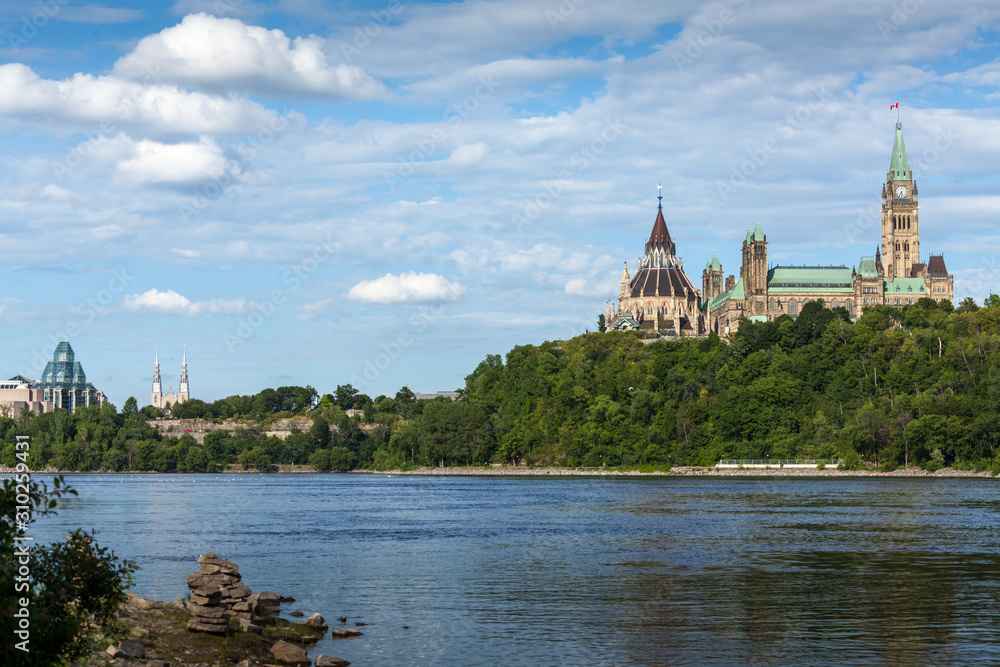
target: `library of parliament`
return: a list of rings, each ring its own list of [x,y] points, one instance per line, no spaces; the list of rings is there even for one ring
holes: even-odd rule
[[[667,329],[692,336],[714,332],[724,337],[737,329],[740,320],[771,321],[784,314],[795,318],[804,305],[819,298],[830,308],[843,307],[854,318],[870,305],[910,305],[925,297],[953,301],[953,276],[948,274],[943,255],[931,255],[924,264],[920,255],[918,190],[908,163],[901,123],[897,123],[889,171],[882,189],[882,241],[874,256],[862,257],[855,269],[844,266],[767,266],[768,239],[760,224],[748,231],[742,245],[740,275],[725,278],[717,254],[704,266],[701,288],[696,288],[684,271],[662,214],[662,199],[643,258],[631,277],[625,264],[616,308],[609,301],[605,315],[608,329]]]

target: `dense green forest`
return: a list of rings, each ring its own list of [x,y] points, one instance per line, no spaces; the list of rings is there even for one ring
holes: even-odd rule
[[[854,323],[844,309],[826,309],[820,301],[807,304],[796,319],[784,316],[770,323],[744,323],[728,343],[716,337],[651,341],[629,332],[590,333],[569,340],[514,347],[505,357],[490,354],[468,377],[458,400],[418,401],[406,386],[395,395],[370,398],[347,384],[321,397],[310,387],[284,387],[207,403],[193,399],[173,409],[173,417],[241,420],[245,427],[209,433],[201,446],[189,435],[162,436],[146,422],[159,412],[128,399],[120,413],[111,405],[33,415],[0,416],[1,463],[14,463],[14,435],[32,436],[31,465],[75,470],[211,471],[234,464],[261,470],[278,463],[310,464],[327,471],[366,467],[384,469],[417,465],[472,465],[524,459],[530,464],[581,466],[710,465],[722,458],[833,458],[888,467],[907,464],[934,468],[946,465],[1000,471],[1000,297],[991,295],[982,308],[967,298],[958,309],[926,298],[911,307],[872,306]],[[308,415],[313,427],[281,439],[263,433],[275,419]]]

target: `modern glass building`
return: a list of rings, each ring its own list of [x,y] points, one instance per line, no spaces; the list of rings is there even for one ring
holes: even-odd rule
[[[53,360],[47,363],[41,378],[34,384],[34,388],[44,390],[44,401],[51,401],[56,408],[63,408],[73,413],[77,407],[91,405],[102,405],[104,398],[104,394],[87,381],[81,363],[75,360],[75,355],[72,348],[68,342],[60,342],[54,351]]]

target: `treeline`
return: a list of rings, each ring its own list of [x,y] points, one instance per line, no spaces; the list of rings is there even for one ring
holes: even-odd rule
[[[473,465],[525,459],[529,464],[581,466],[710,465],[722,458],[839,458],[850,464],[953,466],[1000,469],[1000,297],[990,296],[982,308],[967,298],[958,309],[926,298],[911,307],[871,307],[854,323],[844,309],[826,309],[820,301],[806,305],[796,320],[785,316],[769,323],[745,323],[728,343],[716,337],[649,342],[634,332],[591,333],[570,340],[516,347],[503,358],[490,354],[468,377],[458,400],[418,401],[406,386],[394,396],[369,397],[347,384],[320,398],[312,388],[286,387],[209,403],[192,400],[173,408],[174,416],[245,420],[250,426],[207,434],[201,446],[190,436],[162,436],[145,422],[156,412],[128,400],[120,414],[111,406],[45,414],[0,417],[1,463],[12,463],[14,435],[32,435],[32,465],[77,470],[211,471],[234,464],[262,470],[275,463],[311,464],[324,471],[368,467],[383,469],[422,465]],[[274,419],[308,415],[313,425],[282,440],[263,433]]]

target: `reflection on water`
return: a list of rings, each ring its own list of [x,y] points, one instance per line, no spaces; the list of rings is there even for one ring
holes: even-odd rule
[[[357,664],[842,664],[939,665],[1000,664],[1000,485],[985,479],[656,479],[419,478],[354,475],[278,476],[80,476],[69,477],[80,493],[35,532],[57,537],[76,525],[98,528],[100,542],[140,564],[136,593],[166,600],[185,594],[184,580],[197,554],[212,550],[239,563],[245,580],[255,591],[272,590],[298,599],[290,608],[369,623],[362,638],[323,643],[310,653],[335,654]]]

